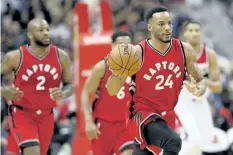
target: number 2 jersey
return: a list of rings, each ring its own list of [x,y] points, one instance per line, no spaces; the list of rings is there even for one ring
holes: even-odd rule
[[[111,96],[108,94],[107,87],[107,81],[108,79],[112,74],[108,67],[106,66],[105,76],[103,78],[96,93],[96,98],[92,106],[93,108],[93,115],[95,119],[102,119],[106,121],[112,122],[123,121],[125,120],[126,112],[127,109],[126,108],[127,101],[129,101],[130,100],[129,85],[131,83],[131,79],[132,78],[128,77],[125,83],[121,88],[117,95],[115,96]]]
[[[50,109],[56,106],[56,102],[51,99],[49,91],[50,88],[59,87],[62,79],[62,70],[57,47],[53,45],[50,45],[49,53],[42,57],[38,57],[31,53],[28,45],[24,45],[20,47],[20,58],[21,58],[19,66],[15,73],[14,88],[18,88],[24,92],[23,97],[18,100],[13,101],[13,105],[14,104],[27,108],[36,110],[38,109],[45,110]]]
[[[183,47],[181,43],[178,39],[172,39],[169,47],[165,53],[161,53],[161,52],[152,47],[147,39],[143,41],[139,44],[142,48],[143,52],[143,62],[141,68],[132,78],[132,85],[136,86],[135,92],[133,97],[135,102],[135,107],[134,105],[135,110],[151,110],[159,113],[164,111],[168,111],[173,109],[177,103],[180,92],[181,91],[185,73],[185,54],[183,50]]]

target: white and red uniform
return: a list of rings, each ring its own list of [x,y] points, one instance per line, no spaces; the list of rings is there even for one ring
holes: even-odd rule
[[[212,143],[214,139],[216,128],[215,130],[210,107],[210,106],[207,100],[208,95],[210,94],[210,90],[208,88],[204,95],[200,97],[197,97],[192,94],[187,90],[185,86],[184,86],[180,94],[178,103],[176,107],[175,106],[175,111],[179,118],[188,137],[188,139],[187,139],[190,143],[188,147],[190,148],[190,145],[193,145],[193,147],[198,147],[202,149],[200,150],[204,150],[204,146],[206,146]],[[201,50],[198,55],[196,61],[198,66],[201,70],[203,73],[205,78],[208,78],[209,74],[209,56],[208,52],[211,50],[204,44],[201,44]],[[183,150],[186,148],[182,147],[180,154],[188,154]]]

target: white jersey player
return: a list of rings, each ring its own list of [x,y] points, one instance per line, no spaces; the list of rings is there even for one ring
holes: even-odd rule
[[[211,49],[201,42],[201,25],[197,22],[192,21],[187,23],[184,27],[184,31],[183,36],[185,41],[191,45],[195,51],[198,66],[203,72],[204,76],[208,82],[208,89],[205,94],[201,97],[196,97],[190,93],[188,91],[185,87],[181,91],[178,103],[175,110],[184,129],[188,136],[188,141],[192,144],[189,144],[186,151],[183,146],[180,154],[192,154],[188,151],[190,151],[192,145],[196,155],[201,153],[201,151],[208,152],[216,152],[223,151],[227,147],[227,143],[223,142],[226,137],[222,131],[215,128],[212,117],[211,110],[210,106],[207,100],[208,94],[211,92],[220,93],[222,89],[220,78],[220,70],[218,66],[215,52]],[[209,147],[214,148],[210,149]],[[223,134],[223,136],[219,136]]]

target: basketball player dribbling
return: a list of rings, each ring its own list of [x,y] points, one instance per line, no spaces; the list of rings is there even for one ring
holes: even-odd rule
[[[134,137],[130,135],[126,127],[125,119],[126,107],[126,103],[130,98],[129,89],[129,85],[131,82],[130,76],[126,81],[119,92],[116,96],[109,96],[106,86],[107,80],[111,74],[106,64],[106,60],[104,59],[100,61],[93,67],[91,75],[88,77],[83,88],[81,96],[81,101],[85,119],[86,133],[89,139],[92,140],[92,147],[94,155],[113,155],[114,153],[117,155],[132,155],[133,149],[133,143]],[[122,31],[117,31],[112,36],[112,48],[121,43],[131,43],[132,37],[130,33]],[[90,97],[96,92],[96,98],[92,106],[92,112],[90,109]]]
[[[9,52],[3,59],[1,69],[1,76],[7,75],[13,72],[15,73],[14,86],[15,87],[7,86],[2,87],[2,97],[8,100],[12,100],[12,104],[9,108],[9,122],[10,130],[15,140],[23,155],[46,155],[52,135],[53,135],[54,121],[53,109],[56,105],[56,100],[61,100],[72,95],[73,92],[72,75],[70,70],[71,64],[69,57],[64,51],[51,44],[49,33],[49,25],[44,19],[32,19],[28,25],[28,32],[27,34],[30,41],[30,45],[24,45],[20,47],[20,49]],[[61,82],[63,83],[63,87],[60,86]]]
[[[127,120],[128,128],[135,137],[135,141],[136,141],[133,155],[146,155],[155,154],[154,148],[163,148],[163,155],[178,155],[181,148],[181,139],[173,129],[173,126],[167,124],[174,124],[174,122],[170,122],[168,118],[166,123],[163,118],[171,111],[172,111],[177,103],[179,94],[180,93],[185,75],[185,70],[187,70],[189,77],[189,81],[185,81],[184,84],[190,92],[196,96],[200,96],[204,94],[206,90],[206,83],[201,72],[197,66],[195,60],[195,56],[192,48],[189,44],[178,40],[171,37],[172,33],[172,22],[170,13],[166,7],[158,6],[151,9],[146,13],[147,27],[152,37],[143,41],[138,45],[120,45],[112,50],[108,57],[108,61],[109,67],[113,74],[109,77],[107,84],[108,93],[112,96],[117,94],[130,73],[132,75],[132,85],[131,90],[134,90],[133,101],[130,102]],[[121,46],[124,46],[123,55],[134,55],[126,59],[122,59],[122,65],[127,64],[121,68],[122,73],[114,68],[118,65],[114,66],[113,59],[121,59]],[[141,68],[133,72],[132,68],[134,64],[130,67],[127,66],[128,62],[135,57],[139,57],[142,63]]]
[[[213,144],[212,148],[217,152],[222,151],[227,148],[227,142],[224,148],[224,142],[222,144],[221,141],[224,141],[224,132],[222,130],[223,136],[221,136],[216,132],[220,130],[215,129],[211,113],[211,109],[207,100],[209,90],[215,93],[220,93],[222,89],[220,78],[220,70],[218,66],[216,55],[215,51],[202,42],[201,36],[202,36],[200,23],[193,21],[188,21],[184,26],[183,38],[187,42],[193,47],[194,51],[193,51],[196,56],[196,60],[197,64],[203,73],[208,85],[208,91],[201,97],[195,97],[184,87],[181,92],[177,106],[175,108],[176,113],[178,116],[188,136],[188,140],[194,145],[194,148],[199,149],[200,153],[203,147],[212,143]],[[183,147],[181,152],[187,153]]]

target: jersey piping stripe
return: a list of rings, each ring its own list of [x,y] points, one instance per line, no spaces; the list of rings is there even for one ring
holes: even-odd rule
[[[96,108],[96,105],[99,98],[97,97],[96,97],[92,104],[92,111],[93,113]]]
[[[29,45],[26,45],[27,51],[29,53],[34,57],[39,60],[44,60],[42,59],[46,58],[47,55],[48,56],[50,52],[50,50],[49,48],[49,52],[44,55],[45,56],[40,57],[39,57],[32,53],[29,47]],[[51,48],[51,45],[50,46]]]
[[[184,79],[182,80],[185,80],[187,70],[186,67],[186,57],[183,45],[181,41],[180,42],[181,50],[183,55],[184,67]]]
[[[20,62],[16,70],[15,71],[15,76],[16,76],[21,67],[23,60],[23,51],[21,47],[20,46],[19,52],[20,50]]]
[[[61,71],[61,73],[63,73],[63,70],[60,56],[59,51],[60,50],[56,47],[55,46],[56,50],[55,49],[57,57],[60,67]]]
[[[141,47],[142,51],[142,60],[141,67],[139,68],[141,68],[144,62],[144,56],[145,52],[144,54],[145,51],[142,45],[140,44],[138,45]]]
[[[146,43],[148,44],[150,48],[154,50],[154,51],[162,56],[166,56],[167,54],[170,50],[172,46],[172,40],[171,38],[170,44],[166,51],[163,53],[156,49],[150,44],[148,40],[150,39],[146,39]]]

